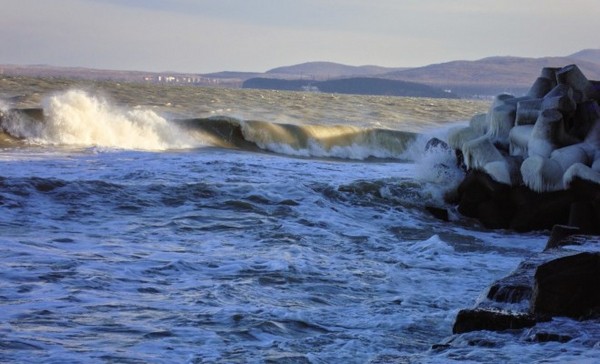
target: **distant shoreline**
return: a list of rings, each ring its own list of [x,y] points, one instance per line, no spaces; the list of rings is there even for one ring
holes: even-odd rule
[[[590,79],[600,79],[600,49],[588,49],[566,56],[533,58],[503,56],[499,57],[489,57],[474,61],[453,61],[413,68],[369,66],[351,66],[330,62],[310,62],[289,66],[279,67],[263,72],[243,72],[227,71],[203,74],[195,73],[107,70],[78,67],[60,67],[45,65],[0,65],[0,76],[18,76],[63,78],[73,80],[132,82],[171,85],[183,85],[209,87],[242,88],[247,80],[258,78],[274,80],[315,82],[367,78],[416,83],[447,91],[461,98],[485,98],[492,97],[500,93],[508,93],[519,95],[526,93],[530,85],[531,80],[536,78],[540,69],[544,67],[562,67],[569,64],[577,64]]]

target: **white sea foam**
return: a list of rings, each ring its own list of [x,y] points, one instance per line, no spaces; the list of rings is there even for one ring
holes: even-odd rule
[[[0,114],[7,111],[10,107],[10,105],[4,100],[0,99]]]
[[[417,179],[424,183],[424,191],[431,196],[434,201],[441,204],[446,193],[457,188],[464,176],[464,171],[458,167],[456,158],[451,150],[445,148],[440,146],[430,148],[424,151],[423,142],[417,142],[411,150],[413,150],[411,154],[415,161],[415,174]]]
[[[87,147],[94,146],[123,149],[154,150],[179,149],[198,147],[203,145],[202,141],[189,137],[178,127],[153,111],[140,108],[123,108],[115,105],[106,98],[80,90],[72,90],[49,97],[44,102],[44,112],[45,120],[42,122],[22,116],[12,118],[4,123],[4,128],[12,135],[36,144]]]

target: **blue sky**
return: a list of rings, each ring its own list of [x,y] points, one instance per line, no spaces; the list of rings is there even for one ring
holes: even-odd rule
[[[497,55],[525,56],[530,57],[567,55],[585,48],[600,48],[600,0],[594,0],[319,0],[2,0],[0,11],[3,19],[0,23],[0,63],[33,64],[155,71],[175,71],[203,73],[227,70],[234,71],[265,71],[274,67],[312,61],[330,61],[353,65],[371,64],[395,67],[418,66],[460,59],[476,59]]]

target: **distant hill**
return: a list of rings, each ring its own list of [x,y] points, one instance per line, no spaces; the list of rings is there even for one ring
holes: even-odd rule
[[[490,57],[475,61],[455,61],[388,73],[382,76],[392,79],[423,83],[432,86],[445,89],[449,89],[458,94],[466,96],[475,95],[493,95],[503,92],[518,94],[525,93],[538,76],[543,67],[561,67],[571,64],[577,64],[585,75],[590,79],[596,80],[600,79],[600,64],[570,57],[553,57],[533,58],[511,57]]]
[[[209,76],[192,73],[183,73],[167,71],[162,72],[133,71],[97,69],[78,67],[62,67],[47,65],[26,65],[0,64],[0,76],[18,76],[52,78],[62,78],[76,80],[111,81],[126,82],[138,82],[177,85],[207,86],[210,87],[240,87],[243,80],[263,74],[261,73],[231,72],[222,72]]]
[[[543,67],[561,67],[576,63],[590,80],[600,80],[600,49],[585,49],[567,56],[532,58],[505,56],[495,56],[472,61],[459,60],[413,68],[395,68],[370,65],[364,66],[353,66],[330,62],[310,62],[274,68],[265,72],[234,72],[228,71],[206,74],[185,74],[174,72],[147,72],[91,69],[75,67],[56,67],[45,65],[0,65],[0,75],[12,76],[19,75],[38,77],[59,77],[79,79],[106,80],[203,86],[210,87],[242,87],[245,81],[258,78],[264,79],[301,80],[300,86],[293,83],[282,83],[259,81],[259,84],[278,89],[289,87],[300,90],[311,82],[337,81],[336,92],[342,92],[339,88],[342,83],[339,79],[358,79],[373,78],[416,83],[429,86],[436,90],[451,90],[453,95],[467,97],[492,96],[504,92],[520,95],[526,92],[539,75]],[[394,94],[383,81],[363,81],[357,86],[348,81],[345,87],[365,93],[367,89],[378,94]],[[326,91],[328,85],[319,85],[319,90]]]
[[[390,68],[374,66],[362,66],[358,67],[329,62],[309,62],[290,66],[274,68],[266,72],[262,77],[284,79],[295,79],[324,80],[337,78],[362,77],[366,76],[419,83],[431,86],[437,89],[451,90],[456,94],[467,97],[476,96],[489,96],[507,92],[519,95],[525,93],[538,76],[544,67],[561,67],[571,64],[577,64],[589,79],[600,80],[600,49],[587,49],[565,57],[550,57],[534,58],[503,56],[495,56],[473,61],[460,60],[414,68]]]
[[[413,82],[401,81],[378,78],[354,77],[323,81],[299,80],[290,80],[267,78],[253,78],[245,81],[242,85],[243,88],[264,89],[295,91],[317,91],[331,93],[349,94],[372,95],[398,96],[440,98],[458,98],[455,95],[433,87]]]
[[[581,51],[580,51],[573,54],[567,57],[571,58],[590,62],[600,64],[600,49],[586,49]]]
[[[224,72],[220,72],[205,74],[201,75],[204,77],[220,79],[241,79],[243,80],[255,77],[262,75],[262,73],[254,72],[246,72],[226,71],[222,71]]]
[[[275,68],[267,71],[266,74],[269,76],[277,76],[280,78],[290,77],[288,78],[303,78],[317,80],[323,80],[344,77],[373,76],[405,69],[407,68],[392,68],[369,65],[361,66],[352,66],[330,62],[309,62],[300,64]]]

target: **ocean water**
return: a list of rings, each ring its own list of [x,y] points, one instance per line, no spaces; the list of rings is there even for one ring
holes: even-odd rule
[[[441,100],[182,87],[4,78],[0,92],[3,111],[0,166],[0,363],[460,363],[593,362],[600,356],[599,338],[586,332],[584,324],[564,319],[549,323],[575,332],[570,342],[533,343],[534,330],[495,333],[485,332],[452,335],[453,320],[460,309],[473,306],[491,283],[512,271],[524,258],[543,249],[549,232],[519,233],[486,230],[451,211],[449,223],[436,219],[427,212],[427,206],[445,207],[442,196],[456,186],[462,175],[454,166],[451,154],[435,148],[425,151],[425,142],[432,136],[443,137],[448,129],[487,109],[486,101]],[[10,112],[11,107],[44,107],[44,121]]]

